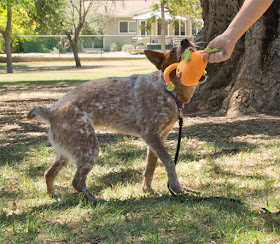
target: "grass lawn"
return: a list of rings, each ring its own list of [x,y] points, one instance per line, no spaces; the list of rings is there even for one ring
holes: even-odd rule
[[[106,199],[108,203],[93,206],[82,198],[71,185],[75,170],[75,165],[68,164],[60,173],[55,181],[57,191],[62,195],[56,199],[50,198],[47,193],[43,173],[55,159],[55,154],[47,138],[47,125],[25,119],[28,111],[36,105],[49,106],[71,89],[81,82],[108,76],[127,76],[131,74],[152,72],[156,69],[146,60],[114,61],[82,62],[83,68],[77,69],[73,67],[73,62],[56,62],[18,63],[14,64],[15,74],[5,74],[5,64],[0,64],[0,243],[255,243],[280,243],[280,216],[267,214],[259,208],[251,205],[230,201],[229,198],[261,204],[273,212],[280,210],[280,117],[264,115],[255,115],[232,119],[224,117],[206,115],[202,116],[185,115],[182,144],[177,170],[179,181],[185,189],[185,194],[176,199],[171,197],[166,187],[167,177],[163,164],[159,162],[154,177],[153,185],[155,193],[143,193],[142,188],[142,176],[145,167],[146,145],[141,139],[123,135],[103,129],[98,131],[101,153],[88,178],[89,189],[98,197]],[[171,155],[175,154],[178,127],[177,124],[168,137],[166,145]]]

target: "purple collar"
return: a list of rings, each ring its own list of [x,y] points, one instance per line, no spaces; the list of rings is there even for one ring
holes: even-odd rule
[[[178,109],[182,109],[183,105],[183,104],[176,96],[173,92],[174,91],[168,91],[167,89],[167,91],[175,101],[177,105]]]

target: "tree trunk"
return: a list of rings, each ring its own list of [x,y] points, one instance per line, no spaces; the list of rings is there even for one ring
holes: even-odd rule
[[[69,40],[74,56],[75,61],[76,63],[76,67],[79,68],[81,67],[81,64],[80,59],[78,55],[78,36],[75,35],[74,40],[73,39],[72,40],[71,33],[66,31],[66,34]]]
[[[5,45],[5,49],[7,65],[7,73],[13,73],[12,56],[11,45],[10,38],[10,34],[5,33],[4,35]]]
[[[272,5],[268,10],[245,34],[238,42],[230,59],[222,63],[216,64],[208,64],[207,68],[209,79],[199,88],[192,101],[186,108],[187,112],[216,112],[225,113],[229,116],[233,117],[255,112],[280,114],[280,31],[280,1],[274,1]],[[242,5],[243,0],[201,0],[203,12],[203,17],[205,25],[203,29],[199,34],[196,40],[198,42],[206,42],[206,44],[219,34],[225,30]]]
[[[166,52],[165,41],[165,34],[166,36],[165,29],[165,17],[164,6],[165,4],[164,0],[161,0],[161,52],[165,53]]]
[[[75,41],[71,46],[73,50],[74,58],[76,63],[76,67],[79,68],[81,67],[81,64],[80,59],[78,53],[78,42]]]
[[[7,20],[6,29],[5,31],[1,30],[1,32],[4,38],[5,44],[5,49],[7,65],[7,73],[13,73],[12,57],[11,42],[10,37],[12,25],[12,13],[11,4],[7,9]]]

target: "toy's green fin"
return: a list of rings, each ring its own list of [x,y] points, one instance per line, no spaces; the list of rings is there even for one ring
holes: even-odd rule
[[[210,54],[210,53],[214,53],[221,50],[222,49],[216,48],[214,48],[210,49],[212,48],[208,48],[207,47],[206,52]]]
[[[183,53],[181,57],[183,60],[184,58],[186,62],[189,62],[192,54],[192,51],[188,49],[186,49]]]

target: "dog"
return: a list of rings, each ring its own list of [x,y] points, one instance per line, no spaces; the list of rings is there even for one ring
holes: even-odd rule
[[[178,116],[178,101],[183,104],[189,102],[197,86],[183,86],[174,71],[169,76],[175,87],[172,97],[167,90],[163,74],[165,68],[172,64],[180,61],[181,55],[187,48],[195,50],[195,45],[184,38],[178,47],[174,47],[165,54],[150,50],[145,50],[146,57],[159,69],[153,73],[123,77],[104,78],[87,82],[70,91],[49,108],[37,106],[27,114],[29,119],[38,118],[51,125],[48,133],[49,139],[57,154],[55,161],[45,173],[47,189],[48,194],[55,196],[54,183],[55,178],[61,169],[70,162],[76,163],[77,169],[72,184],[74,188],[94,204],[102,200],[95,197],[87,188],[86,181],[88,175],[97,159],[99,152],[99,146],[95,130],[99,126],[115,130],[119,132],[143,138],[147,145],[147,156],[143,184],[143,191],[153,191],[151,184],[158,158],[162,161],[167,171],[169,187],[176,193],[181,193],[181,187],[178,181],[174,163],[163,144],[165,139],[177,120]],[[204,75],[199,81],[202,82],[206,79]]]

